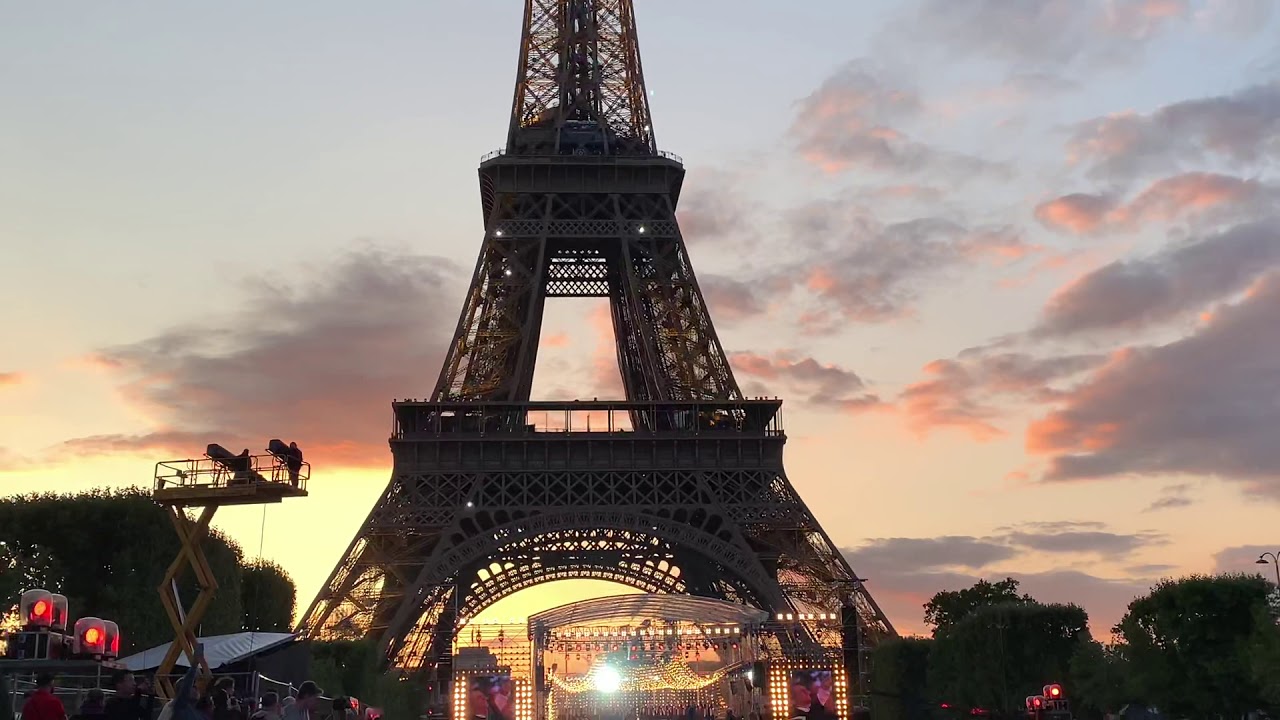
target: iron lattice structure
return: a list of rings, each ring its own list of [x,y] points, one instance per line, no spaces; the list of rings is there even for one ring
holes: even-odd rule
[[[394,403],[393,479],[300,623],[307,637],[380,637],[390,660],[406,670],[447,664],[456,622],[529,585],[562,578],[606,578],[650,592],[685,593],[747,604],[773,612],[826,612],[843,605],[855,605],[867,645],[895,631],[785,476],[779,400],[744,400],[708,314],[675,215],[685,172],[679,158],[657,151],[651,129],[630,0],[528,0],[507,149],[484,158],[479,170],[485,237],[461,316],[431,400]],[[549,297],[608,297],[626,401],[533,403],[530,394],[545,301]],[[815,633],[795,625],[777,632],[782,647],[820,642]]]

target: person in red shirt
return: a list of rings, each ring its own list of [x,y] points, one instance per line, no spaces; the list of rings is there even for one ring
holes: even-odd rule
[[[21,716],[21,720],[66,720],[67,716],[62,702],[53,693],[54,677],[50,674],[39,674],[37,678],[36,690],[23,704]]]

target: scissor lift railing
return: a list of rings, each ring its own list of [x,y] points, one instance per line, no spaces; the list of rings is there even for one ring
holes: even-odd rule
[[[165,697],[173,697],[174,687],[169,678],[180,654],[186,654],[190,663],[196,663],[195,653],[196,633],[218,590],[218,585],[202,547],[213,516],[220,506],[277,503],[287,498],[307,496],[310,465],[304,461],[291,466],[284,457],[273,454],[252,456],[212,457],[161,462],[156,465],[153,498],[167,509],[181,542],[181,549],[169,567],[158,589],[162,604],[175,631],[175,638],[156,673],[160,693]],[[191,605],[183,610],[175,585],[187,565],[194,571],[199,591]],[[200,658],[201,687],[211,675],[207,662]],[[201,508],[194,519],[187,513],[187,508]]]

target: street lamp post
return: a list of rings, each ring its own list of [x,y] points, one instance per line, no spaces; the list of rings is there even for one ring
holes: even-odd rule
[[[1259,557],[1255,564],[1264,565],[1271,564],[1275,567],[1277,587],[1280,587],[1280,554],[1273,552],[1264,552]]]

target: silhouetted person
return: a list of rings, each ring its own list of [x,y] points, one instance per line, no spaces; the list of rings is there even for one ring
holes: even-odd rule
[[[232,483],[236,484],[248,484],[250,481],[250,473],[252,466],[252,460],[249,449],[245,448],[242,453],[232,460],[228,462],[234,471]]]
[[[116,670],[111,677],[116,694],[105,703],[105,715],[108,720],[150,720],[153,716],[154,695],[150,694],[150,685],[146,683],[139,687],[133,675],[126,670]]]
[[[295,702],[289,705],[284,714],[285,720],[317,720],[320,707],[319,701],[324,692],[315,682],[308,680],[300,685]],[[313,709],[317,714],[317,718],[313,718]]]
[[[85,701],[82,703],[78,712],[73,718],[73,720],[102,720],[105,716],[106,712],[105,707],[105,694],[101,689],[93,688],[88,691]]]
[[[35,692],[23,702],[21,720],[67,720],[65,709],[62,702],[53,694],[54,676],[47,673],[41,673],[37,678]]]
[[[299,477],[303,462],[303,454],[295,442],[291,442],[286,457],[286,463],[289,473],[291,483],[295,488],[299,487]]]
[[[200,708],[200,703],[197,699],[197,689],[195,684],[200,668],[200,662],[203,658],[203,645],[198,643],[195,649],[195,655],[191,666],[175,687],[174,697],[165,705],[160,714],[158,720],[199,720],[204,716]]]
[[[265,692],[261,699],[261,707],[251,716],[250,720],[277,720],[282,717],[282,709],[279,699],[278,694],[274,692]]]

